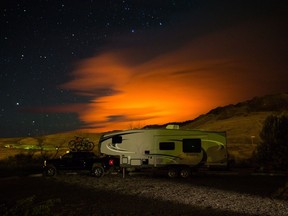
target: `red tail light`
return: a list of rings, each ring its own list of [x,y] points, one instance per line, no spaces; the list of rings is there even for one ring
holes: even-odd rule
[[[109,161],[109,165],[112,166],[114,165],[114,163],[113,159],[110,159]]]

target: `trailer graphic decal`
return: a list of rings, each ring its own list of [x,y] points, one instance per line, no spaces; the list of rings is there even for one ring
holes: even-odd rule
[[[128,149],[119,148],[117,144],[109,143],[107,146],[108,149],[114,152],[116,152],[121,153],[119,152],[124,153],[136,153],[134,152],[130,152],[126,150]]]

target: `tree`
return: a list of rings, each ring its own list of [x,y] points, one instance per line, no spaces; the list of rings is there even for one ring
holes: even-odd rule
[[[279,116],[271,115],[266,118],[262,130],[260,134],[261,141],[260,144],[256,149],[255,153],[255,157],[258,163],[262,166],[267,167],[267,166],[272,167],[277,170],[287,170],[288,166],[288,156],[287,158],[288,152],[288,116],[283,115]]]

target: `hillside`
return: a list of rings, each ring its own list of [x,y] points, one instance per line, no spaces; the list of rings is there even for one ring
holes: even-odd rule
[[[182,129],[201,129],[206,130],[225,131],[227,132],[228,142],[231,144],[251,144],[253,139],[253,143],[259,143],[259,133],[262,129],[263,123],[267,116],[274,114],[282,114],[288,112],[288,93],[282,93],[284,94],[270,95],[262,97],[256,97],[250,100],[233,105],[229,105],[224,107],[219,107],[212,110],[206,114],[202,115],[195,119],[191,121],[187,121],[179,124]]]

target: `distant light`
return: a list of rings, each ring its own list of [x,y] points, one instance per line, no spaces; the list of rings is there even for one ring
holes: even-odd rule
[[[166,129],[179,129],[180,128],[179,125],[169,124],[166,126]]]

